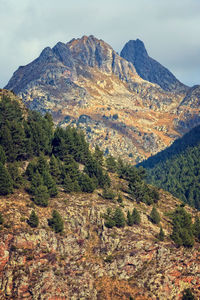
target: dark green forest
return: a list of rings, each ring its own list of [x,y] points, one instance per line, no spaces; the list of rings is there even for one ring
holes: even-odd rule
[[[56,196],[60,187],[67,193],[74,192],[93,192],[96,188],[110,185],[110,180],[106,169],[103,169],[96,156],[96,150],[93,154],[90,150],[89,146],[85,139],[83,132],[71,127],[61,128],[60,127],[54,128],[53,121],[51,115],[47,113],[43,115],[35,111],[22,109],[17,101],[9,99],[7,96],[3,96],[0,105],[0,195],[6,195],[12,193],[13,189],[24,187],[31,196],[36,205],[47,206],[49,198]],[[28,164],[23,173],[23,165],[26,161]],[[80,171],[79,164],[84,165],[84,170]]]
[[[181,138],[175,141],[171,146],[157,154],[151,157],[137,166],[142,166],[146,169],[147,173],[147,177],[146,178],[147,182],[158,187],[168,191],[175,196],[179,198],[184,202],[200,210],[200,126],[197,126]]]

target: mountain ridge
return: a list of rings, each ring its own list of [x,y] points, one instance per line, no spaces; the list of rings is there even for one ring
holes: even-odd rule
[[[121,155],[129,161],[138,162],[170,145],[175,139],[200,122],[199,105],[193,105],[193,98],[198,99],[198,88],[193,92],[164,91],[159,85],[142,79],[137,73],[133,64],[118,55],[107,43],[92,36],[85,36],[79,39],[74,39],[66,44],[59,42],[52,48],[45,48],[37,59],[16,71],[6,87],[17,93],[29,108],[52,113],[55,123],[65,127],[69,124],[81,127],[85,132],[89,143],[94,147],[98,142],[106,153]],[[82,122],[82,116],[86,116],[87,123]]]

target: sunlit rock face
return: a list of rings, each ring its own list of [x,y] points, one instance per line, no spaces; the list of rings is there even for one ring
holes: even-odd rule
[[[48,47],[43,50],[39,57],[27,65],[19,68],[13,75],[6,87],[20,96],[27,107],[38,110],[43,113],[48,111],[52,113],[55,123],[61,126],[74,125],[83,129],[91,146],[99,144],[106,154],[110,153],[116,156],[120,156],[132,162],[137,162],[156,153],[172,143],[175,139],[196,125],[200,123],[199,96],[198,87],[188,88],[177,80],[172,73],[148,56],[144,44],[139,40],[128,42],[123,49],[120,56],[105,42],[92,36],[83,36],[82,38],[74,39],[67,43],[57,43],[52,49]],[[86,116],[87,122],[85,122],[82,116]]]

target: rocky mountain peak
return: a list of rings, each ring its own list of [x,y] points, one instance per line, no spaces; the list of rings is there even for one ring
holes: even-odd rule
[[[47,47],[43,49],[40,55],[35,61],[38,66],[39,63],[39,65],[52,63],[56,63],[58,61],[58,57],[55,55],[54,50],[49,47]],[[25,67],[26,69],[26,66]]]
[[[141,56],[139,57],[143,58],[141,57],[146,58],[148,57],[148,54],[144,44],[140,39],[135,39],[137,40],[131,40],[126,44],[121,53],[123,57],[123,53],[126,51],[129,59],[127,60],[132,61],[132,60],[134,61],[136,57]]]
[[[144,79],[153,83],[157,84],[162,88],[167,91],[172,91],[183,92],[187,91],[188,87],[187,87],[179,81],[176,78],[170,71],[155,60],[150,57],[147,52],[144,44],[141,40],[137,39],[138,40],[131,40],[126,43],[122,50],[120,56],[131,62],[134,66],[138,74]]]
[[[48,47],[43,50],[38,58],[17,70],[7,84],[6,88],[15,92],[30,109],[35,109],[43,113],[47,111],[52,113],[55,122],[61,126],[72,124],[84,130],[91,145],[99,144],[105,152],[117,156],[123,155],[128,160],[137,162],[163,149],[179,136],[200,122],[199,111],[199,87],[189,93],[186,87],[182,84],[164,67],[148,56],[144,44],[141,40],[129,41],[125,46],[120,56],[106,42],[91,35],[72,40],[67,43],[58,42],[53,48]],[[82,116],[86,116],[87,122],[81,122]],[[177,93],[186,89],[185,93]]]
[[[49,47],[47,47],[43,49],[39,57],[42,58],[47,58],[53,55],[52,49]]]
[[[70,68],[72,68],[74,65],[73,58],[72,60],[71,53],[69,47],[65,44],[61,42],[58,42],[53,48],[52,50],[55,55],[56,55],[60,62],[61,62],[66,66]]]
[[[72,57],[87,66],[92,67],[96,67],[102,71],[108,73],[113,73],[123,80],[127,81],[129,78],[128,73],[130,72],[136,74],[135,68],[129,63],[118,55],[112,48],[112,47],[102,40],[97,38],[92,35],[88,36],[83,36],[82,38],[76,39],[71,40],[67,45],[72,53]]]
[[[105,47],[105,43],[102,41],[97,39],[93,36],[83,36],[82,38],[74,39],[68,43],[67,44],[74,58],[79,60],[80,61],[84,64],[89,66],[92,67],[96,66],[101,67],[104,59],[102,51],[103,45],[107,50],[108,53],[108,48],[112,48],[107,45]]]

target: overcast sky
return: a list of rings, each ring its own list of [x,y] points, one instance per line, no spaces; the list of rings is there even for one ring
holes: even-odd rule
[[[53,47],[58,41],[67,42],[72,39],[91,34],[104,40],[113,47],[116,51],[120,52],[125,43],[129,40],[139,38],[143,41],[150,56],[158,61],[174,73],[177,78],[184,83],[189,85],[200,84],[200,0],[97,0],[0,0],[0,87],[4,87],[16,69],[21,65],[25,65],[30,62],[38,56],[44,47],[48,46]]]

